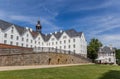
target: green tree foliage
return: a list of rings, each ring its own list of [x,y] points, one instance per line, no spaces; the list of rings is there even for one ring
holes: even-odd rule
[[[97,58],[97,54],[99,49],[102,45],[102,43],[97,39],[93,38],[93,40],[92,38],[88,45],[87,50],[88,54],[88,58],[92,59],[93,63],[96,58]]]
[[[120,49],[116,49],[116,54],[117,64],[119,64],[120,66]]]
[[[116,59],[119,59],[120,61],[120,49],[116,49]]]

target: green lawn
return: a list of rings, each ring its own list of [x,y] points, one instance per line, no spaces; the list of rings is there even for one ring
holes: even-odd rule
[[[24,70],[8,71],[0,72],[0,79],[120,79],[120,67],[118,66],[101,65],[100,65],[82,65],[80,66],[63,67],[54,68],[40,69],[36,69]]]

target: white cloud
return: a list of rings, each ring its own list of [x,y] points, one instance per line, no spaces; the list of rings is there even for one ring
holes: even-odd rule
[[[82,19],[78,19],[77,21],[78,25],[82,26],[86,26],[84,27],[85,29],[86,35],[88,39],[95,38],[93,37],[100,39],[104,45],[109,45],[111,44],[115,47],[120,48],[120,33],[118,32],[115,31],[117,30],[112,30],[117,28],[120,29],[120,16],[117,14],[109,14],[107,15],[93,16],[87,17]],[[73,26],[77,28],[78,28],[77,24],[76,26]]]
[[[43,26],[43,31],[48,33],[51,32],[58,30],[62,29],[61,28],[57,26],[51,21],[48,21],[50,20],[42,17],[40,18],[41,24],[42,26],[43,24],[42,28]],[[17,16],[13,15],[15,16],[11,16],[9,17],[13,20],[19,21],[23,22],[21,21],[26,22],[28,22],[30,24],[35,25],[37,20],[38,20],[38,17],[27,16],[15,15]]]
[[[120,20],[120,16],[118,15],[102,15],[100,16],[93,16],[82,19],[78,19],[77,21],[78,25],[84,26],[87,27],[86,30],[87,33],[94,35],[99,34],[104,32],[109,31],[116,28],[120,28],[120,22],[119,24]]]
[[[97,36],[95,36],[101,40],[99,41],[101,41],[105,44],[103,45],[107,45],[107,46],[111,44],[112,44],[113,48],[114,47],[120,48],[120,34],[102,34],[104,35]]]
[[[13,15],[7,12],[1,11],[0,10],[0,15],[1,19],[15,23],[13,22],[15,21],[22,22],[26,22],[27,23],[35,26],[36,23],[39,18],[39,16],[31,16],[17,15]],[[41,25],[43,25],[43,32],[46,32],[47,33],[60,30],[61,28],[57,26],[52,22],[53,18],[52,19],[48,17],[47,18],[43,16],[44,17],[40,17]],[[26,26],[29,27],[31,26]],[[20,24],[19,23],[19,25],[20,25]],[[33,26],[33,28],[34,28],[34,27]]]

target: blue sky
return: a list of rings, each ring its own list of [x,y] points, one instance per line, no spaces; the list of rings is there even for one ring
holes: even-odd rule
[[[40,19],[43,29],[42,28],[43,33],[48,33],[61,30],[62,28],[62,30],[73,29],[71,28],[78,30],[76,31],[80,31],[84,32],[88,42],[92,38],[98,38],[104,45],[108,45],[112,44],[115,47],[120,48],[120,1],[118,0],[0,0],[0,19],[16,24],[21,26],[28,27],[35,29],[35,26],[38,19],[40,18]]]

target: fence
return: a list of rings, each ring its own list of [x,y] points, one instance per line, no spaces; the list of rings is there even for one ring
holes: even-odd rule
[[[53,48],[47,47],[37,47],[33,49],[33,52],[46,52],[53,53],[57,53],[70,54],[75,54],[75,52],[65,50]]]
[[[74,52],[66,50],[59,49],[47,47],[38,47],[34,48],[33,49],[31,48],[19,48],[21,49],[17,48],[0,48],[0,56],[3,55],[11,55],[20,54],[24,54],[37,53],[58,53],[69,54],[73,55],[77,57],[79,57],[83,59],[86,59],[88,57],[81,55],[83,54],[77,54]]]
[[[0,48],[0,55],[6,55],[19,54],[28,53],[32,53],[33,51],[33,49],[29,48],[24,49],[22,48]]]

